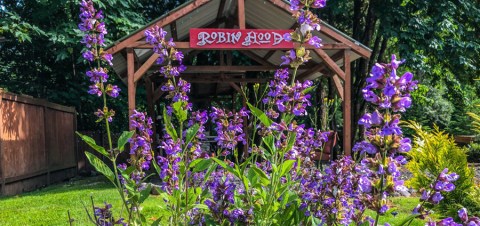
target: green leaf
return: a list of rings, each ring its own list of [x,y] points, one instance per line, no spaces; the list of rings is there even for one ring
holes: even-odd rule
[[[399,224],[397,224],[401,226],[405,225],[411,221],[412,221],[419,216],[421,215],[419,214],[412,214],[406,218]]]
[[[247,103],[249,108],[253,115],[255,115],[265,126],[270,127],[273,122],[263,111],[257,108],[249,103]]]
[[[128,168],[124,170],[120,169],[119,170],[121,174],[124,178],[129,179],[131,174],[135,169],[135,167],[133,166],[129,166]]]
[[[190,167],[193,168],[192,172],[200,172],[205,170],[209,168],[211,164],[212,159],[196,159],[190,163]]]
[[[176,130],[175,130],[171,121],[171,117],[167,115],[167,111],[165,107],[164,106],[163,112],[163,116],[165,127],[166,132],[171,136],[173,140],[177,140],[178,138],[178,136]]]
[[[184,110],[184,106],[186,105],[186,102],[182,101],[178,101],[178,102],[173,103],[173,107],[174,113],[179,121],[180,122],[184,122],[187,118],[187,110]]]
[[[238,177],[240,175],[237,175],[236,171],[233,169],[235,168],[233,168],[228,165],[223,161],[219,159],[215,158],[210,158],[218,164],[223,168],[233,174]]]
[[[140,197],[138,202],[141,203],[142,203],[149,197],[152,187],[151,183],[150,185],[149,183],[148,185],[145,189],[140,192]]]
[[[159,226],[160,225],[160,221],[163,219],[161,217],[159,218],[152,223],[152,226]]]
[[[282,153],[285,153],[293,148],[293,144],[294,146],[296,139],[296,135],[298,134],[291,132],[289,132],[289,136],[287,142],[287,147],[286,145],[284,152]]]
[[[270,181],[268,177],[264,171],[260,169],[255,166],[254,166],[250,169],[253,170],[256,175],[260,177],[260,178],[262,185],[266,186],[267,185],[271,182]]]
[[[308,88],[303,90],[302,92],[303,94],[307,94],[308,93],[316,88],[316,86],[312,86]]]
[[[77,135],[81,137],[81,139],[87,143],[88,145],[99,153],[110,159],[111,156],[109,154],[103,147],[97,145],[94,139],[88,136],[82,134],[78,132],[76,132]]]
[[[193,126],[187,129],[186,135],[186,139],[185,146],[188,146],[190,144],[197,134],[200,126],[198,125],[200,124],[194,124]]]
[[[193,204],[191,209],[197,208],[195,209],[209,210],[208,206],[204,204]]]
[[[117,145],[118,150],[123,151],[124,149],[124,147],[128,141],[135,133],[135,131],[123,131],[123,132],[120,136],[118,140]]]
[[[276,152],[276,148],[274,143],[275,141],[273,135],[269,135],[267,136],[266,136],[262,138],[263,142],[267,147],[268,150],[271,155],[275,153]]]
[[[287,160],[283,163],[282,164],[280,168],[281,168],[280,178],[281,177],[283,176],[292,169],[296,160]]]
[[[115,181],[115,176],[111,169],[101,160],[96,156],[89,152],[85,152],[85,154],[90,163],[96,170],[97,171],[102,174],[113,183],[115,184],[114,179]]]

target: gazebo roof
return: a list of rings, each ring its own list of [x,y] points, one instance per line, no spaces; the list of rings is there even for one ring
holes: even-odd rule
[[[191,0],[118,41],[105,50],[113,55],[113,69],[128,86],[128,94],[129,112],[133,113],[135,106],[136,87],[139,81],[144,81],[147,95],[148,111],[150,115],[155,115],[155,102],[161,98],[164,93],[159,86],[163,83],[162,77],[154,76],[158,71],[158,66],[154,65],[159,56],[152,51],[153,46],[145,42],[145,31],[156,25],[162,28],[168,32],[168,38],[173,38],[177,49],[181,49],[185,56],[184,63],[188,68],[180,76],[192,84],[190,95],[195,103],[195,97],[199,101],[210,105],[214,98],[242,91],[237,83],[266,82],[266,78],[250,72],[270,72],[276,70],[281,63],[280,57],[284,54],[284,51],[293,47],[289,43],[283,47],[271,44],[263,48],[256,45],[246,47],[242,46],[231,45],[224,47],[217,45],[209,48],[205,48],[194,41],[189,40],[191,28],[213,28],[234,29],[241,34],[250,32],[245,29],[274,29],[285,34],[298,26],[292,17],[288,2],[281,0]],[[352,138],[351,127],[351,90],[352,86],[350,62],[362,57],[369,58],[371,54],[371,50],[326,23],[322,22],[320,31],[313,33],[323,39],[323,47],[317,48],[308,45],[304,46],[311,51],[312,60],[298,69],[297,80],[314,79],[322,75],[330,76],[337,92],[344,102],[343,107],[343,119],[344,123],[343,138],[343,148],[346,155],[350,155]],[[197,65],[193,59],[206,50],[218,50],[219,65]],[[233,56],[233,49],[251,59],[251,65],[247,66],[241,64]],[[246,105],[245,97],[242,104]],[[192,35],[192,39],[199,37]],[[232,102],[236,99],[232,97]]]
[[[157,24],[167,31],[167,38],[173,37],[188,60],[197,54],[202,50],[190,49],[188,45],[190,28],[238,28],[238,7],[237,0],[192,0],[185,3],[141,28],[122,38],[107,48],[108,52],[114,53],[113,69],[125,83],[127,75],[127,64],[126,49],[130,47],[134,49],[135,61],[136,68],[140,68],[140,65],[144,65],[151,57],[153,53],[152,49],[146,46],[144,42],[144,31]],[[295,27],[295,21],[292,17],[288,2],[280,0],[247,0],[244,5],[245,9],[244,14],[246,28],[261,29],[291,29]],[[328,24],[322,21],[320,32],[315,32],[323,41],[324,45],[323,50],[339,67],[343,67],[342,50],[349,48],[353,51],[349,60],[353,61],[361,57],[369,58],[371,50]],[[262,71],[273,70],[281,64],[280,57],[284,54],[284,50],[271,50],[257,49],[255,50],[241,50],[243,54],[264,66],[256,68],[255,71]],[[318,54],[311,54],[312,59],[309,67],[302,68],[299,73],[301,79],[314,79],[322,75],[321,65],[326,61]],[[212,73],[219,71],[214,68],[210,69],[198,67],[189,67],[188,73]],[[239,67],[229,71],[236,73],[247,71],[246,68]],[[156,67],[150,67],[143,73],[152,73]]]

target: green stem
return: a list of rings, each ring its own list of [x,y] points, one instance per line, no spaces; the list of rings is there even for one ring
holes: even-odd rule
[[[121,197],[126,210],[129,214],[129,216],[131,211],[128,207],[128,205],[125,198],[123,188],[118,175],[118,171],[116,167],[116,157],[113,151],[113,147],[112,143],[111,134],[109,123],[107,118],[105,118],[106,128],[109,146],[109,151],[111,151],[111,159],[113,166],[116,179],[116,186]],[[100,80],[100,87],[102,92],[103,102],[103,108],[104,114],[107,114],[108,109],[107,104],[107,100],[106,96],[104,83]],[[99,69],[101,68],[101,64],[99,59],[97,59],[96,58],[98,70]],[[95,44],[94,47],[96,51],[97,55],[99,52],[98,45]],[[130,220],[130,216],[128,221],[129,222]]]
[[[381,163],[384,168],[384,172],[381,176],[380,191],[378,199],[378,208],[381,208],[381,203],[383,199],[383,193],[385,188],[384,183],[386,171],[385,172],[385,167],[387,151],[387,144],[386,140],[388,135],[387,135],[383,137],[384,147],[383,149]],[[380,214],[379,215],[379,210],[376,211],[376,216],[374,225],[377,225],[378,223],[379,218]],[[391,118],[388,108],[385,113],[386,119],[390,120]]]

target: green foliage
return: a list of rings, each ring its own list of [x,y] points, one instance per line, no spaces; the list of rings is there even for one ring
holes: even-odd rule
[[[430,87],[426,85],[419,84],[418,89],[412,93],[413,104],[411,109],[408,109],[405,115],[405,120],[412,120],[420,123],[421,125],[428,126],[438,125],[439,127],[444,128],[450,124],[453,112],[454,112],[454,105],[449,101],[443,97],[446,91],[444,88],[440,88]]]
[[[452,192],[445,194],[445,199],[441,201],[439,205],[435,207],[439,212],[448,216],[455,216],[460,206],[464,206],[470,210],[476,206],[470,206],[472,199],[471,193],[474,187],[474,173],[472,169],[468,167],[466,149],[458,147],[455,143],[453,138],[444,132],[440,131],[438,127],[434,127],[431,132],[425,132],[418,123],[409,121],[406,126],[416,131],[414,146],[412,150],[407,154],[411,159],[407,165],[408,169],[414,176],[406,183],[416,189],[429,187],[443,169],[448,168],[449,171],[457,173],[460,177],[455,183],[456,189]]]
[[[480,143],[472,143],[468,145],[468,161],[471,162],[480,162]]]
[[[45,35],[45,32],[36,26],[21,20],[23,19],[20,16],[14,12],[7,12],[5,18],[0,21],[0,35],[7,35],[13,37],[21,43],[26,42],[31,42],[32,40],[31,35]]]
[[[67,211],[70,211],[71,216],[74,220],[73,225],[89,225],[90,223],[82,204],[89,205],[92,194],[96,204],[101,204],[106,201],[112,204],[114,216],[118,216],[122,210],[119,208],[114,208],[121,206],[121,199],[113,186],[102,177],[94,177],[53,185],[41,190],[10,197],[0,197],[0,225],[68,225],[68,216]],[[166,212],[162,196],[150,196],[144,203],[142,211],[145,215],[147,220],[147,225],[151,224],[157,219],[162,222],[158,225],[169,225],[166,219],[156,218]],[[386,215],[380,222],[388,222],[395,225],[407,216],[418,202],[418,198],[393,197],[392,201],[398,208],[399,214],[395,217],[392,215]],[[423,225],[425,224],[422,220],[416,220],[411,226]]]
[[[473,121],[472,124],[472,130],[478,134],[480,134],[480,115],[474,112],[468,112],[467,115],[471,117]],[[475,109],[478,111],[480,107],[480,105],[476,104],[478,105],[475,105]]]

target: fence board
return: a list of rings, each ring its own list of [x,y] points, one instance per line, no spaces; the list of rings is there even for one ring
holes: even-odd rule
[[[62,171],[76,169],[75,142],[74,134],[75,126],[75,109],[28,97],[8,93],[0,90],[0,170],[2,182],[2,194],[13,194],[43,186],[50,183],[50,171]],[[63,174],[64,179],[71,176],[71,173],[57,173],[56,177],[61,178]]]

